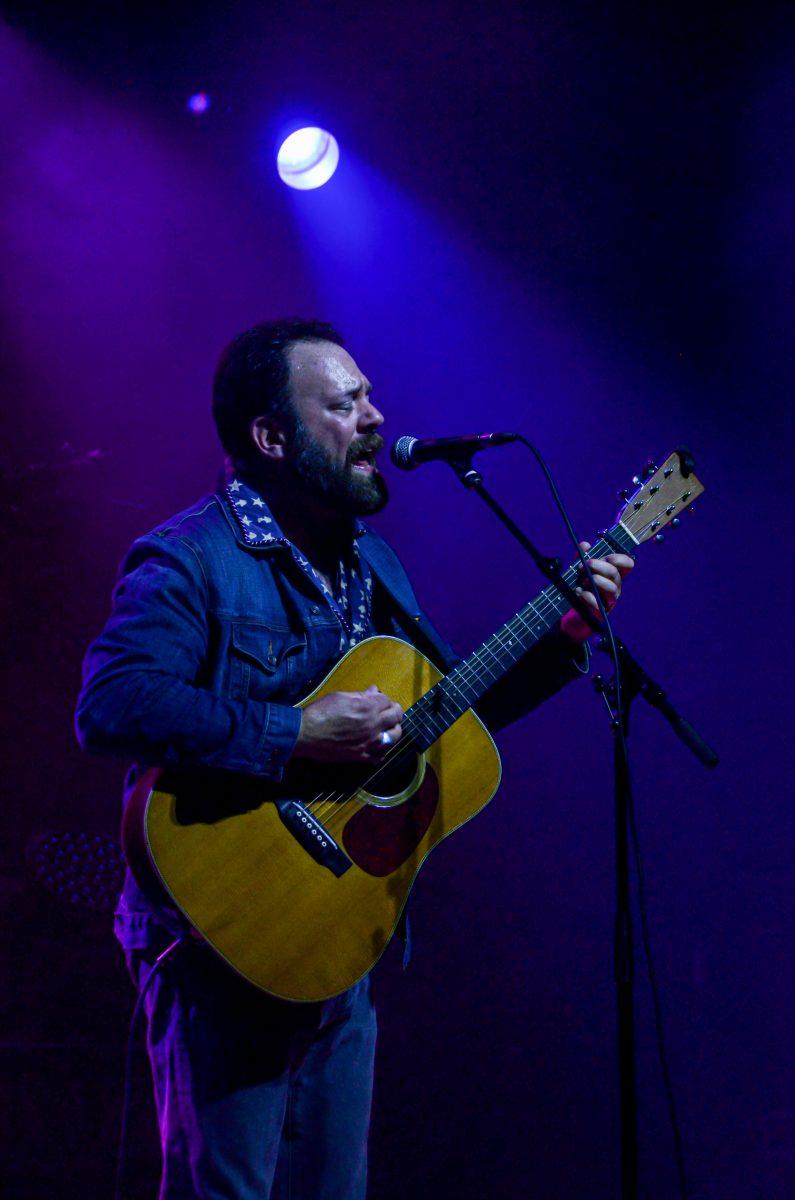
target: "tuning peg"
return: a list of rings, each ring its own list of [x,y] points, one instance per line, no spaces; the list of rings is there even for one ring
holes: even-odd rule
[[[642,473],[644,479],[648,479],[657,472],[657,465],[652,459],[648,459],[644,467]]]
[[[632,478],[632,483],[636,486],[640,486],[642,482],[640,475],[634,475]]]
[[[617,498],[622,501],[628,501],[630,493],[628,489],[624,488],[617,492]]]
[[[675,517],[671,520],[670,524],[672,528],[676,528],[680,526],[681,522],[679,517]]]
[[[654,540],[658,543],[662,543],[665,539],[665,535],[661,532],[656,534]]]

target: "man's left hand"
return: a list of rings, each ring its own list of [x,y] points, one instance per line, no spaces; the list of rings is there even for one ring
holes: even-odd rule
[[[634,567],[634,560],[628,555],[616,553],[602,558],[586,559],[589,565],[606,610],[610,612],[620,597],[622,588],[622,581]],[[583,642],[594,632],[584,619],[573,608],[561,617],[560,628],[572,640],[579,643]],[[598,605],[592,592],[579,586],[576,591],[584,603],[594,610],[595,616],[599,617]],[[580,542],[580,548],[586,553],[590,548],[590,542]],[[583,576],[580,581],[586,582]]]

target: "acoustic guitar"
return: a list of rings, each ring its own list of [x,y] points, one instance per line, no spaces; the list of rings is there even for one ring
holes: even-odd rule
[[[124,850],[137,880],[150,895],[166,893],[199,935],[240,974],[268,993],[294,1001],[318,1001],[347,990],[373,967],[393,936],[417,873],[432,849],[483,809],[498,789],[502,766],[492,738],[471,707],[556,624],[568,604],[550,585],[445,676],[416,648],[391,636],[374,636],[354,646],[300,706],[334,691],[358,691],[374,683],[404,708],[403,736],[378,765],[336,766],[299,761],[289,766],[280,784],[220,771],[152,769],[142,776],[127,805],[123,827]],[[684,452],[677,452],[645,479],[620,511],[616,524],[592,546],[591,557],[618,551],[630,554],[670,523],[704,490]],[[572,564],[563,577],[574,587],[579,582],[579,563]]]

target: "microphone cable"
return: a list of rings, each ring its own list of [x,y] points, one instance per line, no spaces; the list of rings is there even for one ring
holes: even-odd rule
[[[546,478],[553,500],[559,512],[596,601],[613,662],[614,672],[615,702],[618,718],[617,730],[621,757],[627,785],[627,818],[636,872],[641,941],[646,962],[652,998],[657,1049],[674,1143],[675,1160],[681,1200],[688,1200],[683,1145],[670,1070],[664,1031],[662,1006],[652,950],[646,898],[646,890],[631,782],[629,754],[624,725],[620,657],[605,605],[580,545],[571,520],[548,465],[540,451],[524,436],[518,434],[517,439],[531,452]]]

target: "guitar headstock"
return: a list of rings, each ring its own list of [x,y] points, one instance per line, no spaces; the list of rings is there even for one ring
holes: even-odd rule
[[[678,449],[657,469],[650,464],[644,470],[641,477],[636,477],[634,482],[640,485],[619,512],[617,519],[638,544],[658,536],[661,530],[669,524],[678,524],[679,514],[686,508],[704,491],[704,487],[694,474],[692,458],[686,450]]]

